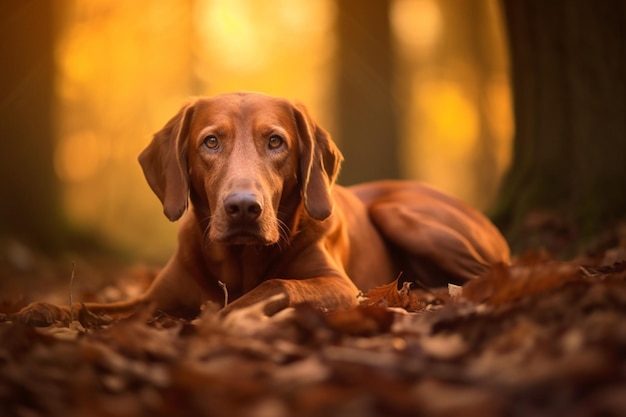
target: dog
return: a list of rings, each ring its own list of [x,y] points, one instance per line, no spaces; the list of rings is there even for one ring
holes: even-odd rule
[[[224,285],[233,301],[222,308],[222,315],[276,296],[265,311],[270,314],[300,303],[307,303],[326,311],[356,306],[358,292],[391,282],[402,272],[404,280],[417,280],[428,286],[442,286],[450,283],[461,284],[484,273],[495,263],[509,263],[509,247],[495,226],[479,212],[455,198],[420,183],[408,181],[380,181],[345,188],[335,184],[343,157],[329,134],[310,117],[304,106],[284,99],[256,93],[238,92],[196,99],[185,106],[157,133],[138,158],[147,182],[162,204],[165,216],[171,221],[181,220],[176,251],[143,296],[119,303],[74,305],[73,309],[85,308],[95,314],[128,315],[147,305],[174,316],[194,317],[207,300],[222,303]],[[40,323],[69,319],[69,308],[34,302],[18,313],[26,321]]]

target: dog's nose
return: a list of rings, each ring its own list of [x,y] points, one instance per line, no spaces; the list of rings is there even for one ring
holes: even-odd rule
[[[227,196],[224,202],[224,207],[227,214],[232,220],[239,221],[254,221],[259,217],[262,211],[262,205],[258,198],[255,194],[244,192],[234,192]]]

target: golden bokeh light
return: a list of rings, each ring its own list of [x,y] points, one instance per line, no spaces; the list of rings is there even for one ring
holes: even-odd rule
[[[493,78],[487,87],[486,92],[486,110],[488,127],[495,139],[495,154],[498,167],[498,172],[503,172],[508,166],[511,160],[512,142],[514,124],[511,87],[507,77],[502,74]]]
[[[470,155],[476,145],[479,135],[479,124],[477,108],[461,84],[450,80],[414,80],[412,87],[412,96],[414,101],[411,106],[415,115],[412,119],[421,121],[417,123],[409,123],[407,127],[407,135],[421,139],[405,142],[407,153],[415,159],[405,159],[405,169],[411,178],[420,178],[465,199],[471,198],[468,192],[471,167]]]
[[[242,75],[251,75],[264,69],[277,76],[284,75],[284,64],[295,64],[294,57],[305,61],[316,55],[326,60],[329,55],[321,46],[332,49],[332,26],[334,21],[335,5],[332,0],[272,0],[264,3],[254,0],[196,0],[194,23],[203,53],[198,54],[201,63],[211,75],[213,69],[218,71],[225,70]]]
[[[418,83],[414,86],[414,95],[418,111],[423,114],[423,128],[427,133],[423,137],[438,137],[436,146],[446,150],[453,160],[462,157],[472,150],[477,140],[479,124],[476,106],[464,91],[462,85],[448,80],[437,80],[432,82]],[[432,142],[424,140],[425,146],[429,147]]]
[[[268,59],[265,48],[258,47],[267,41],[262,33],[258,33],[255,27],[254,11],[247,0],[217,0],[200,2],[197,8],[195,23],[199,37],[206,40],[215,40],[211,42],[203,42],[206,51],[214,59],[218,56],[220,61],[218,65],[242,73],[248,73],[256,71],[265,66]]]
[[[509,164],[513,129],[512,108],[504,39],[504,29],[498,13],[498,0],[487,0],[470,4],[444,0],[394,0],[390,16],[393,30],[399,45],[398,52],[399,75],[397,93],[406,103],[401,129],[403,133],[400,164],[406,177],[426,181],[464,199],[484,211],[493,203],[500,178]],[[469,21],[464,14],[470,7],[474,16],[481,16],[481,24]],[[483,51],[490,51],[481,55],[471,52],[477,50],[479,40]]]
[[[54,160],[55,170],[59,178],[64,181],[71,182],[75,182],[88,181],[96,175],[101,165],[101,162],[107,158],[109,151],[106,142],[101,141],[99,142],[94,133],[90,131],[80,132],[61,138],[55,150]]]
[[[397,0],[392,3],[390,14],[391,23],[394,33],[404,50],[411,54],[415,54],[419,55],[431,52],[441,34],[442,28],[442,18],[440,9],[436,0]]]

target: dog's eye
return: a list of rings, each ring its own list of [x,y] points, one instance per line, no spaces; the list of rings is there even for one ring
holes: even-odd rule
[[[268,148],[271,149],[277,149],[281,147],[283,145],[284,141],[280,136],[277,135],[273,135],[269,138],[268,143]]]
[[[203,145],[209,149],[215,149],[219,146],[219,142],[216,136],[212,135],[208,135],[205,139],[204,138]]]

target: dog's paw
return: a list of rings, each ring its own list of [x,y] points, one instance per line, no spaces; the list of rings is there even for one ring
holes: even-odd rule
[[[60,307],[52,304],[40,302],[33,302],[22,309],[14,315],[14,320],[27,325],[39,327],[45,327],[57,323],[69,325],[71,321],[71,315],[68,307]]]

